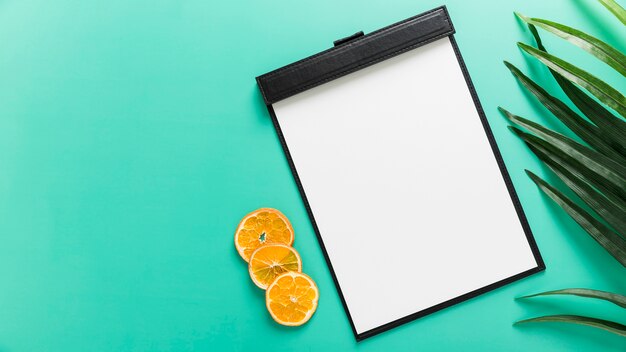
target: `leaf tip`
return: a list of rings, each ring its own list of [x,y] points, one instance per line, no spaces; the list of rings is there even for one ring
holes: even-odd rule
[[[521,49],[529,53],[531,53],[536,50],[535,48],[525,43],[521,42],[517,42],[517,46]]]
[[[521,72],[516,66],[511,63],[507,61],[504,61],[505,66],[510,70],[513,75],[517,77]]]
[[[520,129],[515,126],[509,125],[510,126],[506,126],[515,134],[521,137],[523,133]]]
[[[538,184],[539,184],[540,180],[541,180],[539,176],[538,176],[534,173],[531,171],[527,169],[524,169],[525,172],[532,181]]]
[[[520,13],[521,12],[514,11],[514,14],[521,20],[525,22],[528,22],[528,17],[527,17]]]
[[[522,320],[519,320],[513,323],[513,326],[517,326],[521,324],[527,323],[527,322],[532,319],[526,319]]]
[[[509,112],[509,111],[504,108],[500,106],[498,106],[498,111],[503,114],[505,118],[506,118],[510,121],[512,121],[512,118],[513,114]]]

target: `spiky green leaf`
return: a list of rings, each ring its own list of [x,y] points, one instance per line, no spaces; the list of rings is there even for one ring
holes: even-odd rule
[[[626,25],[626,10],[623,8],[613,0],[599,0],[600,3],[604,6],[612,13],[625,25]]]
[[[593,148],[610,158],[622,164],[626,165],[626,158],[613,148],[602,133],[598,127],[590,123],[581,117],[560,100],[551,95],[513,65],[507,61],[503,61],[505,65],[527,90],[533,94],[540,102],[562,122],[585,142]]]
[[[626,203],[626,191],[601,175],[578,160],[552,144],[534,135],[522,131],[509,125],[510,129],[524,141],[537,156],[541,160],[547,163],[553,161],[566,168],[571,173],[582,179],[604,194],[611,201],[624,207]],[[541,152],[537,154],[537,150]]]
[[[583,165],[614,184],[618,187],[626,190],[626,166],[622,165],[603,155],[563,135],[546,128],[538,123],[529,120],[513,114],[500,107],[498,109],[512,122],[519,125],[540,136],[553,145],[578,161]]]
[[[549,316],[545,316],[522,320],[515,323],[515,324],[519,324],[535,322],[557,322],[570,323],[594,327],[625,337],[626,337],[626,326],[615,322],[594,318],[575,315],[553,315]]]
[[[538,18],[530,18],[516,12],[518,17],[528,24],[537,26],[564,39],[586,51],[607,64],[626,77],[626,56],[618,50],[606,43],[586,33],[571,27],[562,24],[547,20]]]
[[[617,152],[626,157],[626,122],[613,114],[569,81],[553,70],[549,69],[555,79],[564,92],[586,117],[597,126],[606,140]],[[547,52],[537,31],[534,25],[528,23],[528,27],[534,38],[540,50]]]
[[[521,299],[543,296],[556,295],[572,295],[584,297],[604,300],[610,302],[623,308],[626,308],[626,296],[604,291],[580,288],[569,288],[567,289],[555,290],[519,297]]]
[[[623,116],[626,116],[626,97],[608,84],[588,72],[577,67],[555,56],[523,43],[518,43],[518,46],[527,53],[536,58],[545,65],[572,82],[577,84],[587,90],[605,104],[613,109]]]
[[[626,241],[605,225],[591,215],[561,192],[530,171],[526,170],[527,174],[537,185],[541,190],[562,208],[587,232],[619,262],[626,268]]]
[[[595,212],[601,217],[615,230],[623,236],[626,235],[626,210],[623,206],[623,202],[615,202],[610,200],[592,187],[581,178],[568,171],[567,168],[560,165],[546,156],[542,159],[555,174],[575,193]],[[536,150],[532,150],[537,154],[543,152]]]

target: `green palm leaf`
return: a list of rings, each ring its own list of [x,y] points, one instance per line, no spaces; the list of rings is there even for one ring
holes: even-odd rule
[[[626,158],[612,147],[612,145],[606,140],[610,140],[598,127],[588,122],[577,114],[564,103],[551,95],[524,74],[511,63],[504,61],[504,63],[525,88],[530,92],[550,111],[571,130],[592,147],[608,157],[626,166]]]
[[[595,327],[618,335],[626,337],[626,326],[618,323],[600,319],[581,316],[573,315],[552,315],[550,316],[546,316],[528,319],[516,322],[515,324],[520,324],[534,322],[560,322],[577,324]]]
[[[525,142],[533,152],[539,151],[541,153],[535,153],[539,159],[546,163],[550,161],[557,163],[565,168],[572,174],[588,183],[601,192],[615,204],[619,204],[621,208],[626,207],[626,199],[624,190],[612,183],[595,170],[582,163],[573,156],[545,140],[531,134],[523,132],[516,128],[509,126],[509,128]]]
[[[570,175],[584,182],[600,192],[607,200],[621,211],[620,216],[624,213],[624,209],[626,209],[626,200],[620,197],[613,187],[607,186],[606,181],[593,172],[592,170],[585,167],[573,158],[547,142],[533,135],[524,133],[519,130],[511,128],[517,135],[524,140],[534,154],[543,162],[550,167],[552,164],[557,164]]]
[[[622,177],[608,166],[598,162],[592,163],[588,163],[587,161],[594,158],[591,150],[562,135],[548,129],[535,122],[533,122],[522,117],[513,114],[500,107],[498,109],[512,122],[529,130],[538,134],[547,139],[544,140],[533,135],[522,132],[515,128],[511,128],[512,131],[526,142],[537,148],[539,148],[549,155],[551,159],[563,166],[568,167],[570,172],[584,179],[595,188],[601,190],[604,194],[615,202],[621,204],[626,208],[626,189],[624,189],[624,177]],[[586,151],[591,154],[585,157],[578,153],[571,151],[577,149],[581,151]],[[569,146],[566,148],[561,148],[562,145]],[[612,175],[609,179],[605,175]]]
[[[590,35],[571,27],[547,20],[536,18],[529,18],[519,13],[515,13],[518,17],[528,24],[537,26],[562,38],[568,41],[593,55],[600,60],[606,63],[624,76],[626,76],[626,56],[616,49],[604,42]]]
[[[610,302],[623,308],[626,308],[626,296],[604,291],[587,289],[579,288],[568,288],[570,289],[565,289],[549,291],[525,296],[518,298],[522,299],[542,296],[555,295],[572,295],[584,297],[604,300]]]
[[[569,98],[587,118],[593,122],[602,132],[603,137],[605,137],[610,145],[623,156],[626,156],[626,121],[622,120],[613,114],[573,84],[555,72],[554,76],[557,82],[564,92]]]
[[[613,0],[599,0],[599,2],[603,5],[611,12],[625,25],[626,25],[626,10],[623,8]]]
[[[593,182],[587,182],[584,177],[574,170],[565,162],[557,157],[547,149],[537,146],[531,141],[528,142],[531,151],[542,161],[576,194],[595,212],[599,215],[614,229],[619,233],[626,233],[626,218],[623,216],[626,212],[626,202],[619,199],[611,198],[595,190],[592,186]]]
[[[540,189],[561,207],[603,247],[616,259],[626,268],[626,241],[613,231],[601,222],[596,219],[586,211],[558,190],[530,171],[526,170],[527,173]]]
[[[615,195],[612,191],[603,186],[601,188],[598,181],[576,169],[577,165],[572,165],[567,158],[567,156],[559,155],[558,149],[551,150],[552,147],[537,137],[530,135],[521,136],[526,142],[533,153],[543,162],[594,211],[609,223],[616,231],[620,231],[623,227],[623,215],[625,212],[626,202]],[[615,237],[615,241],[623,245],[621,240]],[[595,194],[596,189],[599,194]]]
[[[617,117],[569,81],[553,70],[549,69],[555,79],[564,92],[586,117],[596,125],[602,132],[603,137],[610,143],[615,150],[626,157],[626,121]],[[534,25],[528,23],[528,27],[534,38],[540,50],[547,52],[537,31]]]
[[[527,53],[536,58],[545,65],[572,82],[577,84],[587,90],[608,106],[612,108],[623,116],[626,116],[626,97],[609,85],[595,76],[555,56],[523,43],[518,43],[518,46]]]
[[[510,63],[505,64],[525,89],[535,96],[547,109],[582,140],[583,144],[532,121],[498,108],[512,123],[532,133],[525,132],[514,126],[508,126],[529,148],[588,208],[584,208],[555,187],[527,169],[526,172],[540,190],[555,202],[597,242],[622,265],[626,268],[626,122],[601,104],[605,105],[626,118],[626,96],[597,77],[547,52],[537,31],[536,26],[554,34],[578,46],[626,76],[626,55],[601,40],[579,30],[548,20],[527,17],[517,14],[527,24],[537,44],[537,48],[518,42],[520,48],[547,66],[550,72],[566,95],[587,118],[582,117],[563,102],[548,92]],[[564,322],[596,327],[626,337],[626,326],[615,322],[590,317],[571,315],[553,315],[533,318],[520,321],[515,324],[534,322]],[[544,292],[520,298],[553,295],[572,295],[605,300],[626,309],[626,296],[595,290],[574,288]],[[626,11],[612,0],[599,0],[625,24],[626,24]],[[598,99],[600,103],[579,88],[579,86]]]
[[[587,183],[579,177],[570,172],[564,167],[550,159],[543,160],[553,172],[573,191],[593,210],[601,217],[612,227],[619,233],[626,233],[626,220],[623,216],[626,211],[619,203],[613,202],[595,190]],[[537,154],[542,152],[533,150]]]
[[[609,182],[616,186],[617,188],[625,190],[622,194],[626,196],[626,167],[617,163],[595,151],[584,146],[567,137],[546,128],[537,123],[533,122],[510,113],[503,108],[499,108],[511,121],[539,135],[563,152],[576,160],[584,167],[589,169],[604,179],[604,181]]]

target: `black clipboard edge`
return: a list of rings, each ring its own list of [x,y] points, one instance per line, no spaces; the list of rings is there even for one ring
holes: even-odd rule
[[[346,313],[353,333],[358,342],[425,316],[494,290],[542,271],[546,269],[545,263],[542,257],[533,234],[498,147],[496,141],[476,92],[472,81],[453,34],[446,35],[451,43],[485,132],[519,219],[536,262],[537,266],[512,276],[425,309],[414,313],[361,333],[357,332],[352,318],[325,246],[314,216],[296,168],[272,105],[266,101],[266,105],[300,194],[326,262],[328,266],[334,283],[337,289],[341,302]],[[413,49],[427,43],[421,43],[420,45],[404,48],[397,54]],[[440,9],[446,10],[444,6],[425,13],[427,13]],[[257,76],[257,82],[262,91],[259,80]],[[443,38],[439,37],[427,42]]]
[[[366,338],[371,337],[399,326],[425,316],[476,297],[504,286],[508,284],[545,270],[545,267],[538,266],[536,267],[481,288],[467,293],[436,305],[406,316],[373,329],[355,335],[357,341],[361,341]]]

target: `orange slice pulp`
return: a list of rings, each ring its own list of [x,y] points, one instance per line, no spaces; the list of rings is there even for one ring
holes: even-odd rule
[[[269,286],[266,292],[266,305],[269,312],[273,319],[281,325],[294,326],[298,326],[307,322],[315,312],[317,307],[319,296],[319,291],[314,281],[308,276],[302,273],[296,272],[286,272],[277,277]]]
[[[250,257],[249,266],[249,272],[252,279],[255,284],[262,289],[266,289],[271,282],[279,275],[286,272],[291,271],[302,272],[302,264],[301,259],[297,251],[292,247],[282,244],[267,244],[256,249]]]
[[[261,208],[250,213],[241,220],[235,234],[235,245],[239,253],[244,260],[248,262],[252,253],[259,247],[264,244],[275,243],[281,243],[287,245],[292,245],[294,240],[294,231],[288,219],[280,211],[270,208]]]

